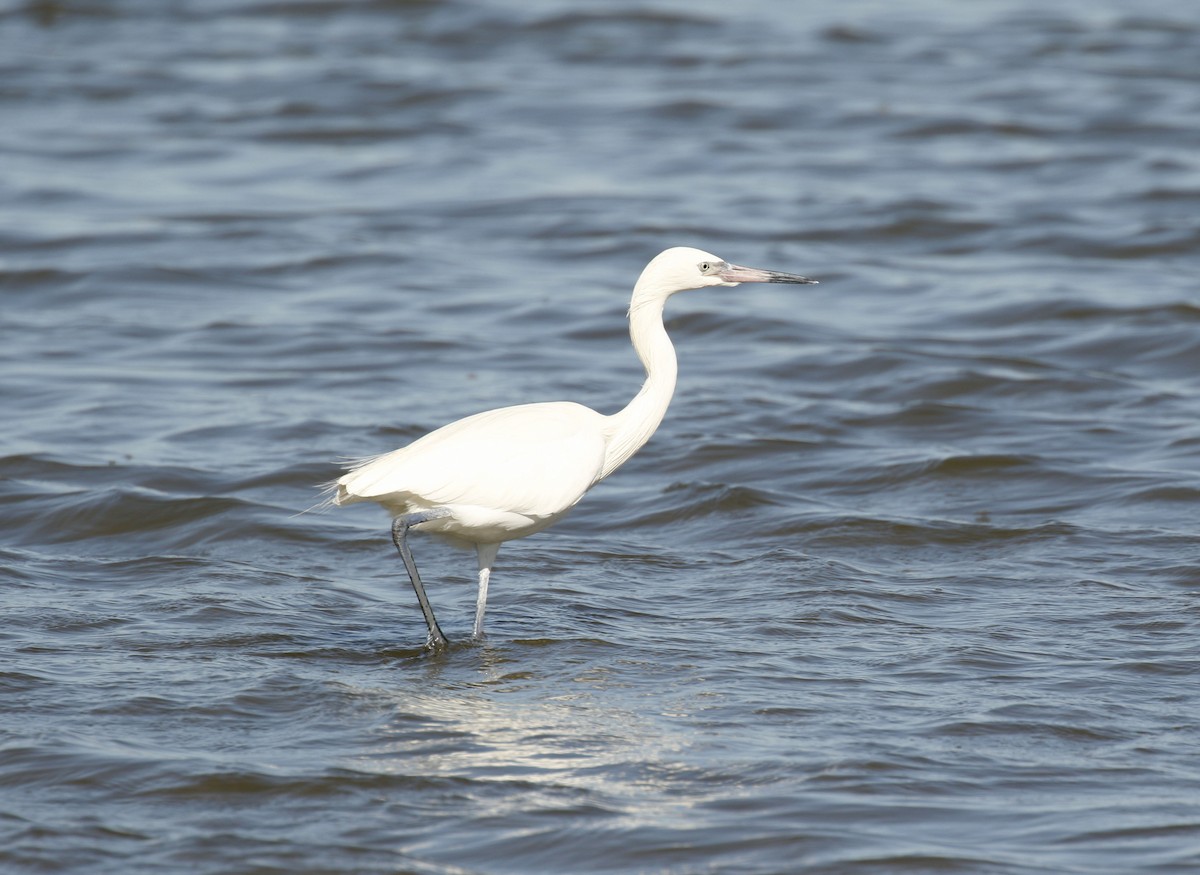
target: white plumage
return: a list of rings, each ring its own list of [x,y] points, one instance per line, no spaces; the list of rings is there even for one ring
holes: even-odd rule
[[[435,532],[470,544],[500,542],[535,533],[558,519],[601,479],[607,446],[606,417],[582,405],[569,402],[548,402],[491,410],[453,422],[422,437],[407,446],[361,464],[339,480],[335,502],[340,505],[369,500],[381,504],[394,515],[443,508],[452,514],[421,524],[421,530]]]
[[[332,503],[342,505],[369,500],[380,504],[393,515],[393,539],[409,573],[429,629],[427,647],[443,647],[447,642],[435,619],[406,540],[410,527],[476,547],[479,561],[479,588],[474,629],[475,638],[482,634],[490,572],[501,542],[534,534],[558,520],[595,485],[636,452],[658,428],[673,394],[677,370],[675,354],[662,322],[663,304],[676,292],[710,286],[735,286],[742,282],[814,283],[803,276],[735,266],[699,249],[680,247],[661,252],[645,267],[634,289],[629,312],[631,341],[648,374],[640,392],[622,411],[606,416],[574,402],[535,403],[487,411],[448,424],[399,449],[356,465],[337,481]]]

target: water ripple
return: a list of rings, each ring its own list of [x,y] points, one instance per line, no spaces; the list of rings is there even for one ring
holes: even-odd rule
[[[521,6],[416,0],[116,3],[0,3],[0,142],[9,212],[0,219],[0,389],[8,413],[0,463],[0,582],[8,621],[0,631],[0,870],[19,872],[777,872],[1184,873],[1196,870],[1195,684],[1200,562],[1192,510],[1200,496],[1200,305],[1197,294],[1196,21],[1168,0],[1128,8],[1071,0],[1049,9],[1021,0],[879,9],[819,2],[792,16],[767,3],[585,9],[551,0]],[[552,530],[500,551],[484,641],[471,641],[475,559],[425,539],[413,546],[452,647],[426,654],[423,620],[378,508],[310,512],[342,459],[382,453],[454,418],[502,404],[571,398],[611,413],[632,398],[642,378],[622,317],[636,272],[657,250],[682,243],[821,279],[819,287],[710,289],[671,300],[666,317],[681,363],[675,403],[653,441]]]

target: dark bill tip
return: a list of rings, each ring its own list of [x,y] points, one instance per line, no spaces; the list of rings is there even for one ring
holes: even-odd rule
[[[784,272],[745,267],[737,265],[730,265],[719,273],[721,278],[727,282],[755,282],[801,284],[817,284],[819,281],[803,276]]]

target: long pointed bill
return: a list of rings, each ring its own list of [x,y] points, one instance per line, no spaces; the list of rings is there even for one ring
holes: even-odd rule
[[[736,265],[729,265],[718,273],[722,280],[732,283],[750,282],[769,283],[818,284],[817,280],[798,275],[775,271],[747,267]]]

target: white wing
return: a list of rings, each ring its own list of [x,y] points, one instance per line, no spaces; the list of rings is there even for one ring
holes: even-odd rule
[[[454,422],[426,435],[407,446],[363,463],[339,479],[335,503],[342,504],[371,499],[399,512],[410,508],[463,505],[514,513],[534,519],[554,518],[573,506],[601,476],[606,446],[605,417],[584,406],[567,401],[524,405],[488,411]]]

